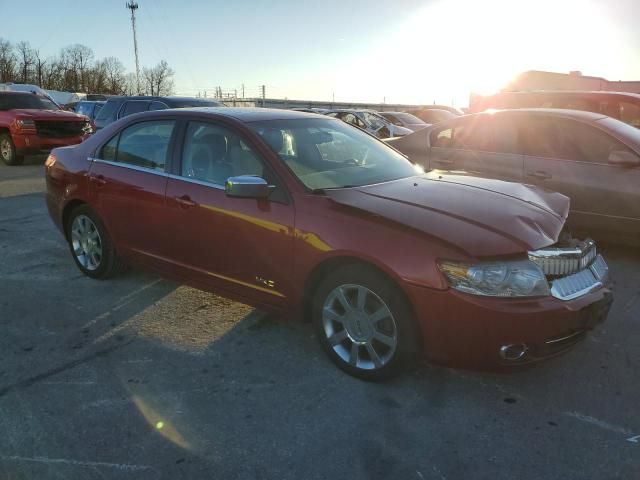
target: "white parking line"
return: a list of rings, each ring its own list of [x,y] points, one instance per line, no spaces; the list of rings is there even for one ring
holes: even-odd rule
[[[113,468],[126,471],[134,471],[149,470],[154,467],[143,465],[123,464],[95,461],[87,461],[59,458],[51,458],[39,456],[33,457],[11,456],[0,456],[0,460],[7,460],[38,463],[51,464],[63,464],[86,467],[104,467]]]
[[[122,297],[117,300],[118,303],[114,307],[107,311],[97,316],[85,324],[82,328],[86,328],[90,327],[94,325],[98,322],[109,317],[113,313],[117,311],[125,306],[132,301],[135,296],[147,289],[154,286],[162,281],[162,279],[157,279],[137,289]]]
[[[622,434],[627,435],[633,435],[634,432],[624,427],[617,426],[596,418],[573,411],[571,412],[563,412],[563,414],[577,419],[590,424],[613,432]],[[626,439],[629,441],[633,441],[632,439]],[[639,436],[631,438],[640,438]]]

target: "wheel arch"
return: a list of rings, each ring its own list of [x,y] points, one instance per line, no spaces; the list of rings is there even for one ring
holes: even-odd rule
[[[66,203],[63,209],[62,214],[62,225],[64,236],[68,241],[68,230],[67,226],[71,212],[78,207],[84,205],[88,203],[80,199],[73,199]]]
[[[420,335],[419,344],[423,349],[423,329],[420,321],[417,316],[414,306],[409,296],[402,286],[402,281],[400,277],[387,267],[373,260],[363,259],[355,256],[345,255],[339,255],[327,258],[315,265],[306,279],[304,284],[302,308],[302,316],[303,322],[309,322],[312,317],[311,312],[313,300],[313,293],[328,273],[336,269],[349,265],[360,265],[364,267],[372,269],[389,280],[407,303],[411,311]]]

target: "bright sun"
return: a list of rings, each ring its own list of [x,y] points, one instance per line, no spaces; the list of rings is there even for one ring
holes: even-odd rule
[[[601,74],[608,66],[623,62],[623,42],[611,24],[601,6],[590,0],[438,0],[419,11],[397,30],[391,33],[371,48],[370,53],[351,66],[353,73],[376,69],[376,75],[367,76],[366,90],[387,92],[390,101],[430,103],[434,101],[449,104],[466,105],[470,92],[485,93],[498,91],[509,80],[522,71],[535,69],[565,72],[580,70],[588,74]]]

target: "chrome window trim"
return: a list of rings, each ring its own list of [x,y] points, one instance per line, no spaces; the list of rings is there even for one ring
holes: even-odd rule
[[[157,170],[144,167],[141,167],[134,165],[122,162],[116,162],[108,160],[99,159],[99,158],[88,157],[88,160],[95,162],[129,169],[142,172],[149,173],[165,177],[168,177],[169,174],[164,171]]]
[[[145,167],[141,167],[125,163],[110,161],[92,157],[88,157],[87,160],[95,162],[129,169],[142,172],[149,173],[168,178],[185,181],[186,182],[213,188],[217,190],[225,191],[225,186],[201,180],[191,178],[150,169]]]
[[[167,177],[172,179],[181,180],[186,182],[213,188],[224,191],[225,190],[225,186],[206,181],[174,174],[166,174]]]

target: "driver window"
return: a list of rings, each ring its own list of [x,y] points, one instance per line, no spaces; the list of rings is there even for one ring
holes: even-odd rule
[[[264,164],[239,135],[227,129],[212,124],[201,122],[189,122],[185,137],[182,156],[181,175],[186,177],[208,182],[223,187],[229,177],[244,175],[248,175],[264,177],[265,171]]]

